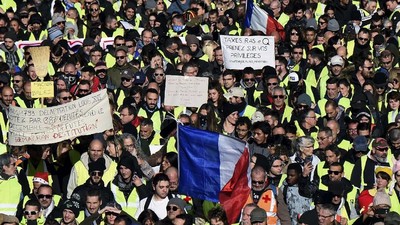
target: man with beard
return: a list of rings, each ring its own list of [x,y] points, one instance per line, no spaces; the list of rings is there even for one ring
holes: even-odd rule
[[[338,79],[333,77],[331,78],[330,78],[326,81],[326,85],[324,89],[324,95],[320,98],[322,99],[317,102],[317,107],[315,108],[316,112],[320,114],[321,117],[324,117],[326,115],[325,106],[328,101],[331,100],[335,102],[340,106],[344,108],[345,110],[350,107],[350,100],[347,98],[343,98],[343,97],[340,92],[339,87]]]
[[[100,89],[104,89],[107,88],[107,79],[108,81],[107,72],[107,67],[106,65],[102,60],[95,65],[95,73],[98,78],[99,78],[100,82]]]
[[[140,214],[144,211],[148,209],[151,209],[158,217],[159,218],[164,218],[168,215],[167,214],[166,208],[169,201],[172,197],[169,193],[169,188],[170,184],[169,179],[167,175],[163,173],[160,173],[156,174],[152,181],[152,185],[154,193],[153,195],[148,197],[141,200],[139,204],[139,208],[136,212],[135,218],[138,218]]]
[[[353,185],[359,188],[366,189],[370,189],[374,187],[375,181],[375,177],[370,175],[374,173],[376,166],[390,167],[389,160],[391,160],[392,154],[388,159],[388,151],[389,147],[387,141],[383,138],[376,138],[372,143],[372,149],[370,154],[362,156],[355,164],[352,173],[351,177],[351,181]]]
[[[294,64],[294,66],[292,69],[293,72],[298,72],[301,76],[299,77],[305,77],[307,69],[307,60],[303,58],[304,52],[304,47],[301,45],[297,45],[292,48],[291,56],[293,60]]]
[[[212,73],[215,78],[218,79],[219,77],[223,72],[225,70],[224,63],[222,48],[219,46],[215,48],[213,52],[214,52],[214,61],[212,62],[213,66]]]
[[[344,68],[345,63],[342,57],[338,55],[336,55],[331,58],[329,68],[330,73],[330,77],[335,77],[339,78],[342,74],[342,72]]]
[[[82,205],[84,205],[86,200],[87,194],[90,189],[95,189],[99,191],[101,195],[101,199],[104,201],[102,207],[104,207],[106,203],[113,201],[114,197],[111,191],[107,188],[105,186],[104,182],[102,178],[104,174],[105,166],[105,162],[104,158],[101,158],[96,161],[89,163],[89,177],[85,183],[75,188],[73,193],[70,198],[77,201]]]
[[[289,80],[287,66],[288,66],[288,62],[286,58],[282,56],[279,56],[275,58],[275,68],[281,84],[282,85],[287,88]]]
[[[308,71],[305,79],[311,86],[316,87],[319,92],[314,98],[321,99],[324,97],[325,93],[325,87],[327,79],[329,78],[328,73],[328,69],[324,60],[324,52],[318,48],[314,48],[309,51],[307,58],[307,62],[309,66],[309,70]]]
[[[0,147],[5,147],[4,143],[5,144],[7,139],[8,127],[8,122],[9,106],[13,104],[14,94],[12,88],[8,86],[4,86],[2,89],[1,94],[2,98],[0,100],[0,130],[1,134],[0,139]]]
[[[290,122],[291,122],[291,117],[293,109],[292,107],[288,106],[285,104],[286,94],[284,88],[278,86],[273,88],[272,92],[272,96],[273,100],[271,105],[267,107],[278,112],[279,114],[279,120],[280,124],[285,125]]]
[[[357,62],[360,58],[361,57],[366,56],[371,53],[370,40],[370,33],[368,29],[363,27],[363,29],[362,27],[357,35],[356,40],[352,40],[347,43],[347,52],[348,52],[347,56],[349,60],[353,62]]]
[[[13,86],[14,91],[17,96],[21,94],[23,90],[23,87],[27,79],[26,75],[22,72],[19,72],[15,73],[12,80]]]
[[[136,74],[137,70],[135,67],[128,63],[128,59],[127,54],[128,50],[126,46],[121,46],[116,48],[115,55],[116,62],[114,66],[110,68],[107,72],[107,75],[110,82],[110,84],[108,88],[115,89],[119,88],[121,85],[122,72],[126,70],[131,70],[134,74],[135,72]]]
[[[114,91],[114,98],[117,106],[121,106],[122,105],[125,98],[129,96],[130,96],[130,91],[133,86],[134,78],[134,71],[129,69],[125,69],[127,70],[123,70],[121,74],[121,83],[120,87],[115,90]]]
[[[78,86],[77,88],[77,92],[76,96],[79,98],[81,98],[91,94],[91,89],[90,82],[87,80],[84,80],[80,81]]]
[[[2,57],[3,61],[7,63],[11,69],[12,67],[18,66],[19,62],[23,59],[23,54],[21,50],[14,44],[17,40],[17,36],[15,32],[13,31],[9,31],[5,34],[4,38],[4,42],[0,46],[0,56]]]
[[[161,46],[159,51],[163,56],[166,61],[171,64],[175,66],[178,58],[178,51],[180,47],[181,43],[182,44],[180,39],[178,38],[180,37],[170,37],[172,38],[168,38],[165,42],[164,45]]]
[[[354,87],[354,91],[353,96],[357,96],[363,93],[363,91],[362,87],[366,80],[372,80],[372,78],[374,73],[374,69],[373,63],[370,59],[366,58],[362,58],[359,62],[355,62],[356,67],[357,71],[353,74],[351,79],[351,83]]]
[[[240,81],[241,88],[244,89],[246,97],[246,102],[250,105],[254,105],[254,94],[256,87],[257,82],[255,78],[255,72],[253,68],[251,67],[245,67],[242,72],[242,78]]]
[[[138,116],[151,119],[153,121],[154,129],[157,133],[161,131],[161,124],[165,117],[165,111],[157,107],[157,103],[159,96],[159,94],[157,90],[153,89],[147,89],[145,97],[145,101],[143,105],[139,110],[138,112]]]
[[[17,107],[18,106],[22,108],[41,108],[41,104],[39,99],[33,99],[31,95],[31,82],[29,81],[25,83],[23,87],[23,91],[19,97],[18,95],[15,99]]]

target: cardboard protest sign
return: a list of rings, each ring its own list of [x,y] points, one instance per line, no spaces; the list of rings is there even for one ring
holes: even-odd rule
[[[271,36],[233,36],[221,35],[220,37],[223,54],[225,68],[238,70],[248,66],[252,67],[254,69],[261,69],[265,66],[270,66],[275,67],[275,51],[274,38]]]
[[[35,69],[35,71],[38,77],[42,80],[47,74],[48,69],[48,65],[50,58],[50,47],[48,46],[41,46],[39,47],[33,47],[29,49]]]
[[[100,91],[66,104],[53,107],[36,109],[34,108],[21,108],[10,105],[9,118],[10,123],[9,132],[9,137],[8,141],[11,146],[20,146],[30,144],[47,144],[54,143],[84,135],[88,135],[101,132],[113,128],[111,112],[106,90]]]
[[[54,97],[54,83],[51,81],[46,81],[44,82],[31,82],[31,94],[32,98],[37,98],[50,97]]]
[[[170,106],[198,107],[207,102],[208,96],[208,78],[204,77],[175,76],[171,75],[167,75],[166,77],[165,100],[164,104]]]

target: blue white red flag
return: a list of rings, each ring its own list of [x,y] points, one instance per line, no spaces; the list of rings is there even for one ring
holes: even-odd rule
[[[249,156],[249,151],[245,143],[234,138],[217,133],[198,129],[192,127],[179,125],[178,132],[179,178],[179,189],[180,193],[188,195],[194,198],[216,202],[220,202],[227,214],[229,223],[234,223],[239,216],[241,209],[245,203],[250,193],[250,179]]]

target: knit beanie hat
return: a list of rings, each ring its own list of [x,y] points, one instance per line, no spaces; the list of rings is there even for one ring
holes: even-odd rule
[[[374,199],[373,200],[373,205],[375,206],[382,205],[386,205],[391,206],[391,203],[390,198],[388,194],[382,191],[378,191],[375,195]]]
[[[60,29],[56,26],[54,26],[49,28],[48,29],[48,36],[51,41],[55,40],[56,38],[64,36],[63,35],[63,34]]]
[[[185,201],[180,198],[175,197],[175,198],[170,199],[168,203],[168,205],[175,205],[179,207],[182,211],[185,211],[186,205],[187,205]]]
[[[79,202],[72,200],[67,199],[62,205],[62,210],[66,209],[71,210],[74,214],[76,219],[79,215],[80,211],[80,207]]]
[[[103,158],[99,158],[98,160],[91,162],[88,164],[89,168],[89,174],[94,171],[99,171],[103,172],[106,168],[105,163],[105,159]]]
[[[8,38],[14,41],[14,42],[17,41],[17,33],[16,35],[15,31],[11,30],[11,31],[6,32],[4,36],[4,39]]]
[[[199,44],[199,40],[195,35],[191,34],[188,34],[185,38],[187,46],[190,46],[192,44],[196,44],[197,46],[201,45]]]

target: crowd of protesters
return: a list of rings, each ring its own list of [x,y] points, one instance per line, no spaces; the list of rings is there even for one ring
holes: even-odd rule
[[[228,135],[248,143],[251,159],[251,191],[236,221],[242,225],[257,224],[306,224],[310,225],[347,224],[400,224],[400,54],[399,50],[400,6],[396,0],[323,0],[319,1],[277,0],[253,1],[269,15],[266,30],[253,30],[243,25],[250,10],[242,0],[37,0],[1,0],[0,5],[0,153],[0,224],[88,224],[93,225],[152,224],[203,224],[222,225],[229,224],[225,208],[218,203],[195,198],[179,192],[179,171],[176,130],[178,124]],[[96,134],[44,145],[8,146],[9,114],[10,105],[25,108],[51,107],[66,104],[103,89],[107,90],[112,116],[113,129]],[[275,66],[266,65],[261,69],[246,65],[240,71],[226,68],[219,35],[246,36],[261,35],[274,36],[275,46]],[[166,77],[172,75],[205,77],[209,78],[208,101],[197,108],[165,105]],[[38,76],[30,51],[36,45],[49,46],[50,55],[46,77]],[[41,100],[32,97],[32,82],[54,81],[55,95]],[[105,47],[101,41],[111,37],[114,43]],[[79,39],[83,45],[75,45],[71,41]]]

